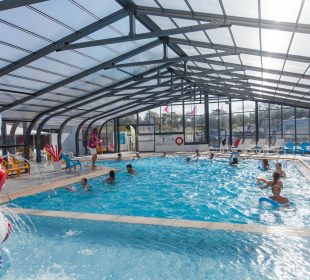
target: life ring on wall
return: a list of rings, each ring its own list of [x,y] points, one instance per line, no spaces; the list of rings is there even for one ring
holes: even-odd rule
[[[182,137],[176,137],[175,142],[177,145],[182,145],[184,141]]]

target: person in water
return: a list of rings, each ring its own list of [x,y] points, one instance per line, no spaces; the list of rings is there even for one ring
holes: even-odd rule
[[[229,164],[232,166],[238,166],[239,162],[238,163],[238,158],[236,157],[235,156]]]
[[[215,153],[211,153],[209,159],[212,160],[213,160],[215,155],[213,154]]]
[[[115,182],[115,172],[116,171],[112,170],[109,172],[109,176],[110,177],[106,178],[106,182],[113,183]]]
[[[190,163],[191,158],[189,157],[188,157],[185,159],[186,163]]]
[[[140,153],[139,155],[138,151],[134,157],[136,159],[137,159],[141,158]]]
[[[133,168],[131,164],[127,164],[126,167],[129,174],[137,174],[136,170],[134,169]]]
[[[122,156],[121,153],[118,153],[117,156],[117,160],[122,160]]]
[[[286,178],[286,174],[282,169],[282,164],[280,163],[278,163],[274,166],[276,167],[276,171],[273,172],[275,173],[279,173],[280,175],[280,177],[285,178]]]
[[[163,152],[163,153],[162,157],[166,157],[167,156],[167,152]]]
[[[199,149],[197,149],[195,150],[196,156],[196,160],[197,162],[200,156],[200,154]]]
[[[82,178],[81,183],[83,187],[86,191],[92,191],[92,189],[88,184],[88,180],[86,178]]]
[[[270,168],[269,164],[268,159],[263,159],[262,162],[262,168],[265,170],[270,170]]]
[[[273,196],[269,196],[269,198],[279,203],[280,204],[286,204],[290,201],[288,199],[280,195],[283,185],[282,181],[280,179],[280,174],[276,172],[274,172],[273,175],[273,179],[272,181],[268,181],[264,179],[260,178],[257,182],[264,182],[265,184],[264,186],[260,186],[261,189],[265,189],[269,187],[273,188],[272,189]]]

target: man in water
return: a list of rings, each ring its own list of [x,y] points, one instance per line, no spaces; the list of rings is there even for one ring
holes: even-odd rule
[[[122,156],[121,153],[118,153],[117,156],[117,160],[122,160]]]
[[[280,163],[278,163],[274,166],[276,167],[276,171],[273,172],[275,173],[279,173],[280,177],[285,178],[286,178],[286,174],[282,169],[282,164]]]
[[[129,174],[134,174],[132,175],[137,174],[136,170],[134,170],[131,164],[127,164],[126,167]]]

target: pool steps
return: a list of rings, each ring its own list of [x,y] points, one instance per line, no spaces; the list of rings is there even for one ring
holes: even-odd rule
[[[11,210],[20,215],[38,216],[60,218],[79,219],[109,222],[137,224],[161,226],[173,227],[192,228],[197,229],[218,230],[240,232],[249,233],[282,235],[289,236],[310,237],[310,228],[295,228],[283,226],[270,226],[255,224],[240,224],[217,222],[212,222],[188,220],[176,219],[159,218],[135,216],[112,215],[106,214],[99,214],[75,212],[42,210],[19,208],[10,208]]]

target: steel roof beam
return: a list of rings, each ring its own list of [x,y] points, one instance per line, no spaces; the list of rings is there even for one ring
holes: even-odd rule
[[[2,0],[4,1],[0,1],[0,11],[16,8],[28,5],[36,4],[42,2],[49,1],[47,0]]]
[[[229,27],[232,25],[222,24],[216,24],[208,23],[206,24],[196,25],[184,27],[168,29],[160,31],[142,33],[130,36],[123,36],[105,39],[100,40],[96,40],[88,42],[84,42],[66,45],[65,45],[56,50],[61,51],[68,50],[85,48],[113,44],[118,43],[129,42],[139,40],[150,39],[160,37],[158,38],[165,37],[171,35],[193,32],[204,30],[208,30],[213,29],[225,27]]]
[[[224,52],[222,53],[206,54],[191,56],[180,57],[163,59],[159,60],[152,60],[148,61],[136,62],[121,64],[110,65],[103,69],[122,68],[138,66],[150,65],[164,63],[168,63],[170,62],[175,63],[185,61],[199,61],[203,60],[207,58],[219,57],[226,56],[234,55],[238,55],[238,53],[234,52]]]
[[[295,22],[280,22],[269,20],[260,19],[234,16],[208,13],[198,12],[192,12],[183,10],[167,9],[156,8],[150,7],[136,6],[134,10],[137,16],[142,15],[149,15],[167,17],[186,19],[192,20],[212,22],[213,23],[220,22],[224,22],[227,24],[249,27],[271,29],[275,29],[284,31],[304,33],[309,34],[310,32],[310,24],[297,24],[297,26]]]
[[[116,63],[129,58],[138,54],[141,52],[145,51],[157,46],[161,43],[158,39],[155,41],[151,42],[119,56],[108,61],[104,62],[89,69],[57,83],[42,89],[32,94],[32,96],[26,97],[9,104],[4,108],[0,108],[0,112],[7,110],[16,106],[24,103],[30,100],[43,95],[58,88],[83,78],[97,72],[110,66]]]
[[[247,48],[230,46],[219,44],[213,44],[205,42],[196,41],[176,38],[170,38],[169,40],[174,43],[179,44],[191,46],[201,47],[205,48],[221,50],[228,51],[232,51],[240,53],[258,56],[270,57],[284,60],[286,59],[294,61],[301,62],[310,63],[310,58],[307,56],[303,56],[281,53],[263,51]]]
[[[121,19],[127,16],[128,12],[123,9],[118,11],[85,27],[61,39],[26,56],[0,69],[0,77],[9,73],[36,60],[51,53],[61,46],[78,40],[88,35]],[[23,2],[21,1],[15,1],[18,2]],[[6,1],[9,2],[11,1]]]

